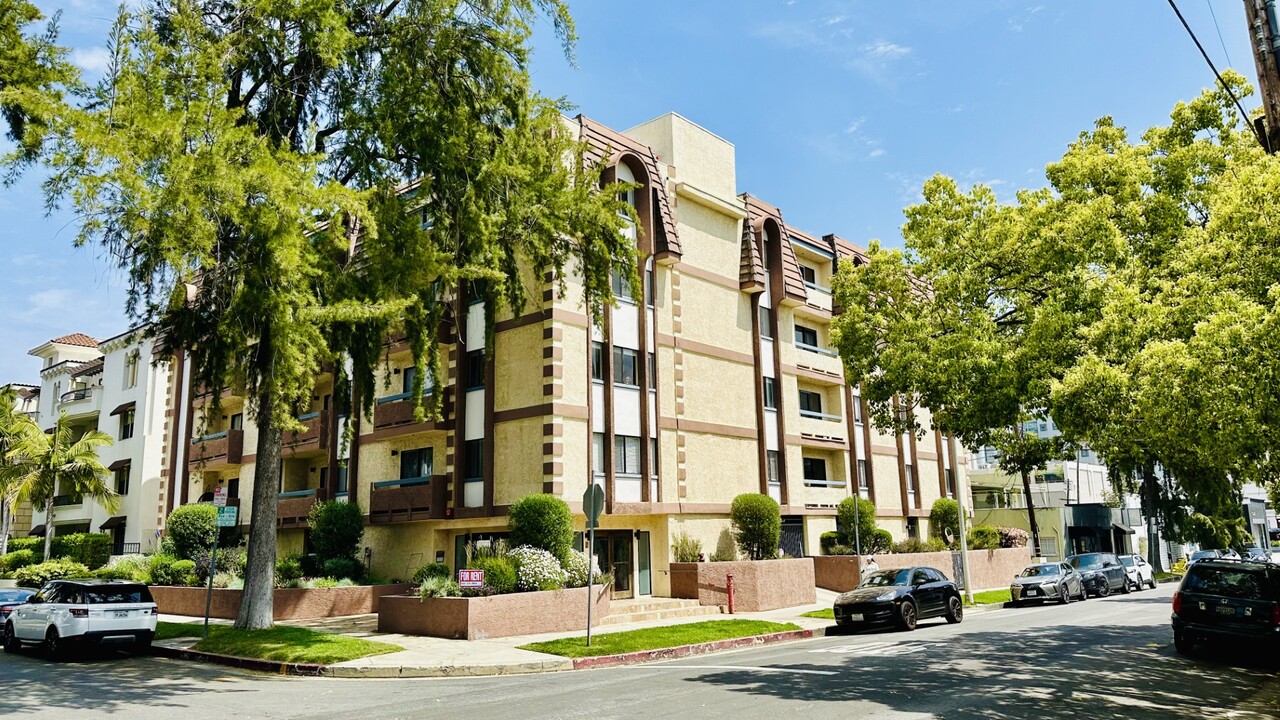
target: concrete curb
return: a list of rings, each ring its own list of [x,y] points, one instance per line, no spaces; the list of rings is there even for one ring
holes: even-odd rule
[[[445,678],[478,677],[530,674],[573,670],[574,666],[572,660],[564,659],[522,663],[464,666],[406,666],[402,667],[348,666],[336,665],[324,667],[322,674],[326,677],[342,679]]]
[[[223,665],[254,671],[288,675],[317,677],[325,674],[327,666],[309,663],[293,663],[224,655],[193,650],[188,648],[172,647],[153,645],[150,653],[155,656],[191,661]]]
[[[768,634],[659,649],[603,656],[572,659],[572,669],[592,669],[628,665],[681,658],[715,652],[811,638],[816,632],[812,630],[796,630]]]

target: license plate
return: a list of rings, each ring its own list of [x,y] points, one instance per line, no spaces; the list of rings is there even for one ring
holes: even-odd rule
[[[1229,606],[1221,605],[1216,608],[1216,610],[1219,614],[1226,615],[1235,615],[1236,613],[1235,608]]]
[[[1039,594],[1039,590],[1035,589],[1026,589],[1025,594],[1029,596],[1034,596]]]
[[[118,618],[125,618],[129,617],[130,613],[129,611],[113,611],[113,617]]]
[[[864,618],[863,614],[859,613],[852,613],[848,615],[848,619],[852,622],[861,622]]]

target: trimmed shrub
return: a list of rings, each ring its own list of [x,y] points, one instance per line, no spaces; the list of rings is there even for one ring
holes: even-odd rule
[[[509,511],[510,543],[515,546],[527,546],[548,551],[557,559],[564,559],[573,549],[573,519],[567,503],[559,497],[548,494],[531,494],[522,498],[512,505]]]
[[[321,577],[308,580],[304,583],[304,587],[311,588],[335,588],[339,586],[339,581],[337,578],[329,577]]]
[[[433,562],[418,568],[414,573],[412,577],[412,583],[421,586],[423,582],[429,578],[437,578],[452,579],[452,573],[448,565],[444,563]]]
[[[1028,532],[1019,528],[1009,527],[1002,527],[998,529],[1000,548],[1011,548],[1024,547],[1028,544],[1029,536]]]
[[[973,527],[969,534],[968,543],[968,548],[973,550],[996,549],[1001,548],[1000,539],[1000,533],[998,529],[990,525],[983,524]]]
[[[285,586],[294,581],[300,580],[303,576],[302,560],[300,555],[296,554],[290,554],[278,559],[275,568],[275,582],[277,587]]]
[[[30,565],[17,569],[13,575],[17,585],[22,587],[39,589],[51,580],[73,578],[90,578],[90,569],[82,563],[67,559],[57,559],[46,562]]]
[[[850,546],[861,545],[865,552],[868,548],[868,542],[874,535],[877,529],[876,510],[874,503],[868,499],[848,497],[840,502],[837,508],[837,519],[840,544]],[[856,536],[854,530],[856,524],[857,530]]]
[[[147,583],[154,585],[176,585],[181,584],[181,577],[173,568],[178,559],[174,556],[163,553],[156,553],[150,557],[147,569]],[[194,562],[192,570],[194,571]]]
[[[427,576],[419,585],[419,598],[425,598],[460,597],[462,593],[461,589],[456,582],[447,577],[433,576]]]
[[[219,531],[216,524],[217,510],[213,505],[206,503],[195,503],[177,507],[170,515],[166,524],[167,537],[172,540],[174,556],[180,559],[194,559],[199,552],[210,550]]]
[[[330,560],[340,558],[354,558],[357,554],[364,534],[364,515],[357,504],[349,502],[327,501],[313,505],[309,513],[310,540],[316,554],[323,565]]]
[[[702,546],[700,541],[693,538],[683,531],[674,535],[672,541],[672,549],[676,562],[697,562],[702,554]]]
[[[549,551],[528,546],[520,546],[511,551],[509,555],[516,565],[517,581],[517,589],[523,591],[537,591],[562,589],[565,585],[567,575],[559,560]]]
[[[359,581],[364,575],[364,565],[353,557],[340,557],[326,560],[323,565],[324,576],[336,579],[345,578]]]
[[[941,539],[935,538],[930,538],[927,542],[916,538],[909,538],[893,544],[892,548],[892,552],[897,553],[908,553],[941,552],[947,549],[946,545]]]
[[[493,594],[504,594],[516,591],[517,581],[517,569],[514,561],[505,555],[483,554],[479,553],[468,562],[468,568],[484,570],[485,576],[485,584],[493,589]]]
[[[828,555],[833,555],[832,548],[840,545],[840,534],[836,532],[825,532],[820,535],[820,547],[823,554]]]
[[[195,569],[195,562],[191,560],[178,560],[171,565],[171,571],[176,580],[175,585],[188,586],[197,586],[201,584],[200,579],[196,576]]]
[[[138,582],[149,582],[150,578],[149,570],[151,558],[143,555],[127,555],[113,558],[108,564],[107,568],[122,574],[122,579],[128,579]]]
[[[734,538],[738,547],[751,560],[771,559],[777,557],[781,531],[780,507],[777,502],[767,495],[756,493],[749,493],[736,496],[731,504],[730,517],[734,530]]]
[[[591,568],[591,578],[594,583],[598,583],[602,574],[596,556],[585,552],[580,552],[575,550],[564,559],[563,566],[566,574],[565,587],[571,588],[586,587],[588,580],[588,568]]]
[[[880,553],[888,552],[893,544],[892,534],[887,529],[878,528],[872,533],[872,537],[870,543],[864,543],[862,548],[863,554]]]
[[[37,559],[34,550],[23,549],[11,552],[0,557],[0,571],[8,572],[12,572],[20,568],[35,564]]]
[[[110,558],[111,544],[112,540],[109,535],[102,533],[76,533],[54,538],[51,549],[56,557],[67,558],[77,561],[92,569],[100,568],[106,565]]]
[[[938,539],[947,546],[953,547],[958,543],[960,530],[959,521],[959,507],[955,500],[944,498],[940,498],[933,503],[929,517],[930,529],[930,537]],[[948,530],[952,539],[948,542],[947,537]]]
[[[37,555],[42,556],[43,550],[43,538],[37,537],[23,537],[19,538],[11,538],[7,544],[7,552],[10,553],[21,550],[30,550]]]
[[[91,571],[94,578],[113,580],[125,580],[134,581],[135,579],[130,571],[124,568],[104,567],[97,570]]]
[[[233,582],[237,580],[243,581],[235,575],[225,572],[219,572],[214,575],[213,582],[213,588],[222,589],[230,588]]]

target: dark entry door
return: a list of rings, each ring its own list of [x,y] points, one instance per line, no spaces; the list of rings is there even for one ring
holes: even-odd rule
[[[634,597],[632,578],[633,565],[632,556],[633,544],[631,531],[601,533],[597,531],[593,549],[602,572],[613,573],[613,588],[610,597],[620,599]]]
[[[781,550],[788,556],[795,558],[805,557],[803,538],[803,521],[801,517],[796,516],[782,517],[780,545]]]

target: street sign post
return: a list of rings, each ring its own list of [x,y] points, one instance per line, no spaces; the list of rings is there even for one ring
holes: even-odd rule
[[[226,494],[225,487],[220,486],[214,490],[214,505],[216,513],[216,530],[213,543],[208,574],[206,604],[203,635],[207,639],[212,596],[213,580],[216,570],[216,564],[218,545],[221,528],[226,527],[233,527],[237,525],[238,507],[226,507]]]
[[[588,537],[585,550],[588,567],[588,598],[586,640],[587,648],[591,643],[591,632],[592,610],[594,602],[593,579],[594,530],[599,525],[599,518],[604,508],[605,497],[603,487],[592,482],[588,486],[583,497],[583,508],[586,515],[586,525]]]
[[[233,506],[229,507],[224,506],[217,508],[217,527],[235,527],[238,523],[238,508]]]
[[[227,503],[227,491],[226,486],[220,485],[213,490],[213,505],[218,508],[226,507]]]

